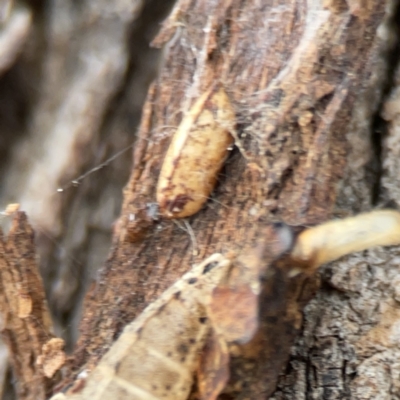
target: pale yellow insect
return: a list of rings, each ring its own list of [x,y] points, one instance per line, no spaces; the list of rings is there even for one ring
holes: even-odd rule
[[[216,87],[212,85],[194,104],[182,121],[174,135],[165,157],[159,177],[156,196],[161,216],[169,218],[180,218],[192,215],[199,211],[210,195],[216,184],[218,174],[227,156],[230,147],[234,140],[232,135],[235,124],[235,114],[229,99],[222,86]]]
[[[306,270],[312,272],[323,264],[337,259],[347,254],[364,250],[371,247],[378,246],[386,246],[395,245],[400,243],[400,212],[392,210],[378,210],[341,220],[335,220],[304,230],[297,238],[291,253],[292,259],[304,266]]]

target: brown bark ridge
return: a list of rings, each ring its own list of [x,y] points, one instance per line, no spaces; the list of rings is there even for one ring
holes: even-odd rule
[[[335,208],[338,184],[345,175],[351,197],[344,188],[345,200],[337,203],[346,211],[371,207],[368,195],[368,178],[353,174],[355,164],[362,172],[370,157],[363,149],[371,145],[366,123],[378,107],[380,92],[375,92],[373,101],[365,102],[367,82],[379,87],[380,81],[371,79],[377,72],[385,38],[377,34],[391,2],[371,0],[362,3],[341,1],[268,3],[235,0],[198,2],[179,0],[155,43],[164,46],[164,61],[158,78],[149,91],[138,134],[131,177],[125,189],[122,213],[115,231],[113,249],[103,270],[87,297],[79,342],[71,362],[70,378],[80,371],[91,370],[128,323],[193,264],[213,253],[242,248],[253,241],[259,232],[259,216],[265,221],[282,220],[294,225],[316,223],[330,218]],[[158,219],[153,211],[156,194],[157,178],[169,143],[180,122],[195,101],[215,82],[223,84],[236,113],[237,145],[219,176],[218,185],[201,211],[185,221]],[[302,307],[315,291],[318,281],[301,276],[291,280],[278,272],[274,279],[267,282],[262,313],[261,352],[232,350],[231,381],[225,390],[224,399],[267,398],[276,388],[278,377],[287,362],[294,339],[303,325]],[[315,329],[321,318],[317,298],[309,307],[304,324],[310,358],[303,361],[301,352],[292,360],[275,396],[315,397],[330,392],[346,396],[363,391],[363,366],[360,359],[337,358],[326,364],[323,349],[338,343],[345,349],[341,333],[326,333],[324,324],[313,348]],[[321,295],[340,312],[342,304],[339,300],[363,289],[358,283],[363,270],[347,267],[361,263],[358,255],[347,260],[345,271],[354,271],[356,289],[347,288],[348,278],[337,279]],[[364,308],[361,295],[346,301],[355,314],[347,317],[354,334],[364,332],[375,338],[371,325],[361,318],[371,318],[378,305],[376,301]],[[382,249],[371,253],[374,264],[387,263]],[[384,314],[390,322],[397,309],[392,302]],[[365,351],[371,340],[357,342]],[[364,260],[365,275],[373,276]],[[360,122],[360,103],[364,106]],[[328,323],[334,323],[330,313]]]
[[[398,259],[398,247],[373,249],[349,256],[324,268],[320,276],[321,288],[316,297],[305,308],[302,334],[291,351],[291,358],[280,378],[273,400],[298,398],[349,399],[398,399],[400,391],[398,378],[399,368],[398,336],[396,330],[399,323],[398,282],[399,278]],[[381,50],[392,46],[392,52],[374,60],[372,70],[376,72],[369,76],[363,96],[359,96],[354,106],[354,112],[346,134],[349,145],[348,160],[344,178],[340,184],[336,209],[338,213],[357,212],[375,207],[390,206],[398,207],[398,125],[398,108],[395,104],[398,98],[399,2],[393,2],[388,5],[389,14],[379,29],[377,45],[382,44]],[[390,88],[388,99],[382,103],[382,90]],[[371,124],[370,115],[380,110],[381,116],[377,115]]]
[[[8,348],[12,367],[16,393],[20,400],[39,400],[48,398],[49,391],[54,384],[53,375],[62,365],[65,359],[63,351],[64,344],[62,340],[53,338],[51,320],[36,259],[33,230],[30,226],[24,213],[18,211],[13,219],[9,233],[7,237],[2,237],[0,241],[0,308],[2,315],[2,325],[1,329],[2,337]],[[55,340],[58,344],[58,351],[54,353],[54,346]],[[48,359],[44,353],[51,354]],[[38,360],[42,367],[38,366]]]

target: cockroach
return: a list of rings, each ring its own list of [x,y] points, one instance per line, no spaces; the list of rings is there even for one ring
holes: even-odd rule
[[[258,294],[258,290],[260,274],[255,270],[254,273],[234,271],[241,264],[235,263],[236,256],[233,252],[225,256],[216,253],[194,267],[159,297],[156,301],[149,305],[137,319],[127,326],[87,379],[85,386],[79,394],[53,396],[52,400],[65,398],[72,400],[106,400],[115,398],[119,400],[127,399],[150,400],[186,400],[192,388],[195,373],[199,373],[200,365],[210,365],[209,359],[214,359],[215,351],[210,353],[208,360],[204,360],[204,347],[227,351],[227,341],[247,341],[254,332],[258,311],[257,307],[247,310],[247,315],[234,325],[241,325],[233,332],[226,332],[227,325],[216,327],[215,314],[210,309],[216,287],[229,282],[231,275],[236,279],[242,275],[242,279],[234,284],[250,290],[240,291],[238,300],[250,298],[250,304],[254,304],[253,300]],[[274,229],[272,234],[277,240],[265,243],[262,239],[256,248],[254,269],[260,269],[259,257],[267,255],[267,264],[289,248],[291,242],[287,240],[287,234],[281,234],[282,230],[291,231],[287,226],[282,225],[278,230]],[[215,357],[216,360],[221,359],[225,360],[221,368],[225,368],[224,380],[218,383],[218,387],[223,388],[229,375],[228,365],[229,355],[225,353],[225,357]],[[219,390],[202,389],[211,394],[201,396],[205,400],[215,400]],[[219,303],[218,311],[227,306]],[[253,323],[247,326],[249,319]]]
[[[207,200],[216,185],[218,174],[222,167],[234,140],[232,135],[235,124],[235,113],[229,99],[223,87],[214,85],[205,92],[194,104],[182,121],[173,137],[162,165],[158,181],[156,197],[161,215],[167,218],[179,218],[191,216],[199,211]]]
[[[199,363],[199,356],[211,329],[205,305],[207,294],[227,272],[231,265],[231,261],[217,252],[186,274],[144,310],[142,314],[132,323],[126,326],[120,337],[112,346],[89,376],[81,393],[66,397],[54,396],[52,400],[64,398],[75,400],[89,399],[94,400],[122,399],[153,400],[183,400],[187,398],[192,387],[195,371]]]
[[[227,343],[245,343],[251,340],[257,329],[258,319],[257,297],[260,292],[260,277],[266,269],[265,263],[269,263],[286,252],[288,261],[301,272],[312,273],[321,265],[353,252],[359,251],[375,246],[400,244],[400,213],[396,211],[382,210],[363,214],[347,219],[331,221],[306,229],[296,236],[286,224],[275,225],[275,240],[261,240],[249,254],[229,255],[214,254],[188,272],[153,303],[133,322],[125,327],[124,331],[88,377],[85,386],[79,394],[69,395],[57,394],[50,400],[105,400],[109,399],[128,400],[185,400],[189,395],[196,375],[201,378],[198,389],[202,391],[201,400],[215,400],[229,377]],[[219,373],[207,373],[217,368]],[[203,354],[212,354],[208,359]]]

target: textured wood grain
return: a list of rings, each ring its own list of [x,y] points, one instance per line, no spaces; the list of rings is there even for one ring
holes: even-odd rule
[[[55,381],[47,378],[53,377],[55,371],[49,375],[43,369],[44,363],[40,366],[36,364],[43,353],[43,348],[53,336],[50,316],[45,297],[44,289],[37,265],[33,231],[28,222],[26,216],[23,212],[17,211],[13,218],[11,227],[7,237],[2,237],[0,241],[0,308],[2,324],[1,329],[2,336],[8,347],[10,360],[16,384],[15,388],[19,400],[46,400],[50,390]],[[62,366],[63,362],[57,365],[56,370]]]
[[[384,18],[385,2],[371,1],[364,7],[358,7],[357,3],[292,1],[286,4],[232,1],[208,1],[200,2],[178,1],[155,44],[164,46],[165,58],[157,80],[149,91],[138,134],[131,177],[125,189],[122,214],[116,229],[113,249],[104,270],[88,296],[82,324],[82,335],[71,363],[71,377],[84,368],[92,369],[126,324],[132,320],[186,270],[188,266],[216,252],[225,252],[234,246],[239,251],[254,242],[260,231],[259,215],[263,214],[265,222],[283,220],[295,225],[317,223],[329,219],[335,204],[338,185],[346,167],[346,153],[349,148],[349,124],[356,98],[362,95],[363,83],[372,72],[378,48],[376,39],[379,25]],[[218,185],[201,211],[183,224],[154,217],[151,206],[156,200],[156,181],[168,146],[186,110],[216,81],[222,82],[232,102],[236,117],[240,150],[233,151],[218,179]],[[263,327],[258,348],[253,345],[243,357],[239,353],[232,363],[230,393],[232,397],[264,398],[275,389],[278,377],[288,359],[294,338],[302,327],[302,307],[315,290],[313,283],[301,276],[290,282],[277,272],[264,290],[265,310],[261,310]]]

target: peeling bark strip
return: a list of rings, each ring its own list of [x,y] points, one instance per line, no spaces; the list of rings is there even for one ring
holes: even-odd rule
[[[180,218],[192,215],[199,211],[210,195],[217,181],[217,176],[227,156],[229,149],[233,142],[233,131],[235,127],[235,114],[229,99],[223,87],[217,87],[213,86],[205,92],[195,103],[184,118],[173,137],[162,166],[157,187],[157,199],[161,215],[170,218]]]
[[[48,398],[49,392],[55,382],[47,378],[52,378],[54,374],[63,364],[65,355],[62,350],[63,344],[62,339],[53,339],[51,319],[46,303],[44,289],[36,262],[35,248],[33,240],[33,231],[28,223],[25,213],[17,211],[7,238],[1,237],[0,242],[0,307],[1,317],[5,324],[1,328],[2,336],[8,347],[9,351],[17,395],[19,400],[44,400]],[[54,341],[58,342],[54,353]],[[12,211],[13,207],[9,207],[8,211]],[[47,356],[51,351],[51,357]]]
[[[215,400],[225,387],[229,377],[230,352],[237,356],[239,351],[246,358],[254,358],[260,350],[260,337],[259,302],[265,279],[271,278],[274,270],[270,266],[276,258],[290,251],[281,266],[294,267],[301,262],[307,272],[314,272],[319,265],[350,253],[373,246],[400,244],[400,212],[384,210],[363,214],[353,218],[329,222],[306,230],[299,235],[293,244],[294,235],[290,228],[284,225],[269,228],[275,236],[260,239],[258,245],[238,258],[214,254],[186,274],[153,303],[132,323],[125,328],[122,334],[89,377],[81,393],[66,397],[62,394],[55,395],[52,399],[89,400],[125,399],[156,400],[186,400],[190,393],[197,373],[198,397],[203,400]],[[83,387],[79,381],[74,387]],[[235,342],[235,347],[227,347]]]

